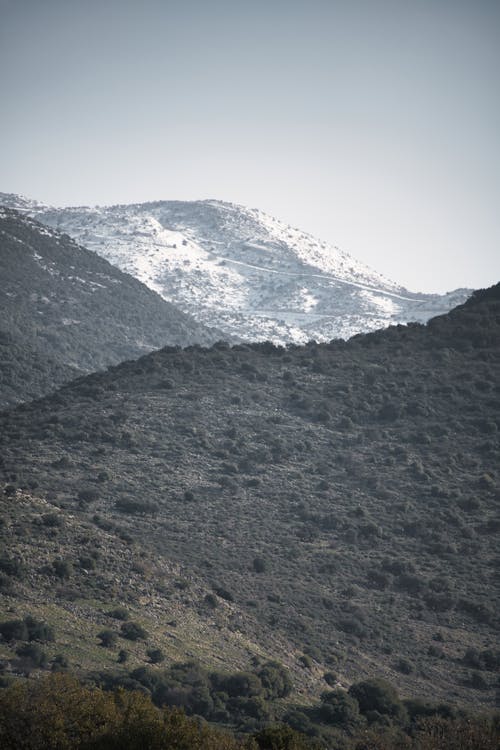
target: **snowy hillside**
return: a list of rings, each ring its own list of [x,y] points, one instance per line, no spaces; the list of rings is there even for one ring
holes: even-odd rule
[[[59,229],[138,279],[199,321],[246,340],[270,339],[276,342],[304,342],[310,339],[322,341],[410,321],[424,321],[463,302],[470,295],[467,289],[443,295],[414,294],[390,281],[345,253],[258,210],[213,200],[189,202],[171,201],[108,207],[53,208],[15,195],[0,194],[0,202],[31,214],[44,223]]]

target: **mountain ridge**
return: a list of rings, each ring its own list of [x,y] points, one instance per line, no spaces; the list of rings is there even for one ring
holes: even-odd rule
[[[155,201],[146,203],[103,207],[77,207],[55,208],[9,194],[0,194],[0,201],[13,205],[19,203],[23,210],[37,216],[39,220],[64,231],[134,276],[204,324],[219,328],[228,336],[237,336],[249,341],[270,339],[276,343],[304,343],[309,340],[326,341],[412,320],[422,322],[463,302],[471,291],[461,289],[442,295],[412,293],[356,260],[341,250],[278,220],[262,211],[212,199],[193,201]]]
[[[84,373],[103,368],[168,344],[186,345],[196,343],[212,343],[221,337],[218,332],[207,329],[165,301],[134,278],[122,272],[98,255],[79,246],[70,238],[24,214],[0,206],[0,307],[2,318],[0,324],[0,406],[4,407],[23,399],[40,396],[55,386]]]

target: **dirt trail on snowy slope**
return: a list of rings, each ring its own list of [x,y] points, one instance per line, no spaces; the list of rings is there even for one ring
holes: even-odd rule
[[[356,287],[368,291],[398,299],[415,303],[419,303],[421,300],[401,295],[396,293],[383,290],[362,283],[347,280],[331,275],[326,274],[304,273],[271,269],[228,258],[224,256],[220,256],[213,253],[209,253],[218,261],[222,261],[273,274],[295,277],[312,278],[321,278]]]

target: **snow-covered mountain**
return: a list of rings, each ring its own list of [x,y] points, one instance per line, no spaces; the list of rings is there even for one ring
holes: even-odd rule
[[[336,247],[329,245],[258,210],[215,200],[186,202],[172,201],[105,207],[54,208],[13,194],[0,194],[0,202],[36,217],[39,221],[65,232],[82,245],[96,252],[121,269],[133,275],[164,298],[206,325],[217,327],[226,334],[251,341],[267,339],[282,343],[343,338],[396,323],[427,320],[465,301],[471,291],[462,289],[443,295],[413,293],[387,279]]]

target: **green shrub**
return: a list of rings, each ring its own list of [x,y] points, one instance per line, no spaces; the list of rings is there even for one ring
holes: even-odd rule
[[[93,502],[95,502],[99,499],[99,495],[98,491],[92,488],[86,488],[79,491],[77,497],[80,503],[84,505],[87,505]]]
[[[139,624],[131,621],[127,621],[122,624],[120,630],[121,635],[125,638],[132,641],[143,640],[147,639],[148,635],[147,631]]]
[[[402,710],[402,705],[394,687],[384,680],[375,678],[352,684],[348,691],[349,695],[357,700],[361,713],[366,714],[369,712],[374,711],[382,715],[397,716],[401,714]]]
[[[23,641],[28,639],[28,630],[26,624],[23,620],[13,620],[0,623],[0,634],[3,640],[9,642],[17,640]]]
[[[62,654],[58,654],[54,656],[52,661],[51,670],[54,672],[59,672],[66,671],[69,667],[69,661],[67,657]]]
[[[284,725],[266,727],[254,735],[259,750],[307,750],[308,746],[308,742],[306,738],[287,725]]]
[[[412,673],[414,668],[412,664],[407,659],[401,658],[397,662],[395,666],[396,669],[403,674],[408,675]]]
[[[333,687],[337,683],[338,679],[336,674],[332,672],[325,672],[323,676],[324,681],[325,681],[328,685]]]
[[[54,574],[58,577],[62,579],[66,579],[70,578],[73,572],[73,568],[72,563],[68,560],[57,559],[52,562],[52,567]]]
[[[0,634],[5,641],[38,641],[44,643],[54,641],[54,631],[51,626],[28,615],[22,620],[13,620],[0,623]]]
[[[356,727],[363,723],[357,700],[345,691],[339,689],[325,692],[321,695],[321,703],[317,713],[319,720],[333,726],[337,726],[347,730],[351,731]]]
[[[258,573],[263,573],[265,572],[267,568],[266,561],[261,557],[255,557],[252,563],[253,570]]]
[[[153,515],[157,513],[159,509],[159,507],[157,503],[153,501],[132,499],[133,498],[119,498],[115,503],[116,509],[122,512],[134,515],[140,515],[149,514]]]
[[[247,697],[259,695],[262,691],[263,686],[261,681],[257,675],[251,672],[239,672],[227,677],[224,683],[224,686],[229,696],[238,697]]]
[[[48,661],[47,655],[37,643],[26,643],[28,644],[23,644],[16,649],[16,653],[21,659],[25,661],[31,666],[39,668],[46,668]]]
[[[23,563],[20,559],[3,556],[0,559],[0,572],[2,572],[9,576],[20,578],[24,576],[25,571],[25,567]]]
[[[128,611],[123,607],[119,606],[111,610],[107,613],[109,616],[119,620],[124,621],[128,620],[130,616]]]
[[[55,528],[62,527],[64,523],[63,517],[61,513],[51,512],[42,515],[42,522],[44,526],[51,528]]]
[[[52,627],[43,621],[36,620],[36,619],[29,615],[25,617],[24,621],[28,630],[28,639],[31,641],[38,641],[43,643],[52,642],[55,640],[54,631]]]
[[[214,592],[217,596],[230,602],[234,601],[234,598],[231,592],[225,588],[221,586],[214,586],[213,589]]]
[[[257,672],[257,676],[261,682],[267,699],[272,700],[278,698],[285,698],[291,693],[293,686],[288,670],[281,664],[275,661],[269,661],[262,666]]]
[[[146,653],[152,663],[155,664],[161,663],[165,659],[165,655],[161,649],[156,648],[154,649],[148,649]]]
[[[115,646],[118,638],[118,634],[113,631],[108,629],[104,629],[97,634],[97,636],[101,642],[100,645],[106,648],[109,648]]]

